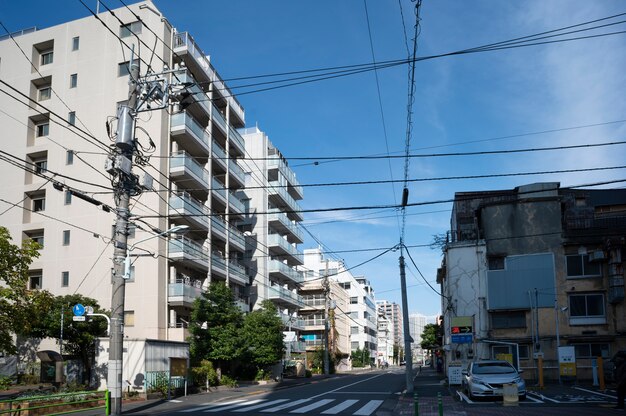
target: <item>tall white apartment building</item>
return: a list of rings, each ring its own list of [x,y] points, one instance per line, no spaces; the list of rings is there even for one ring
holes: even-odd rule
[[[421,336],[423,332],[428,319],[426,316],[419,314],[409,314],[409,328],[410,334],[414,341],[411,345],[412,351],[412,355],[414,362],[423,362],[425,357],[424,356],[424,352],[421,347]]]
[[[244,126],[244,109],[225,85],[209,59],[190,34],[174,28],[150,0],[114,11],[122,23],[109,13],[98,14],[108,29],[92,16],[44,29],[20,33],[0,39],[0,87],[15,97],[0,94],[0,123],[5,136],[0,148],[23,168],[0,162],[2,223],[17,241],[30,238],[42,243],[41,255],[31,266],[30,286],[45,289],[56,295],[79,293],[96,299],[102,308],[111,308],[112,227],[115,212],[106,212],[67,191],[73,188],[114,208],[111,180],[104,168],[111,142],[104,127],[108,119],[115,116],[119,103],[127,102],[130,52],[110,30],[140,54],[140,76],[147,75],[149,62],[157,73],[164,67],[180,69],[166,76],[171,84],[185,84],[186,100],[172,108],[141,113],[137,120],[136,140],[147,149],[151,140],[155,149],[143,166],[134,165],[133,173],[153,176],[155,188],[131,199],[131,215],[136,227],[131,227],[128,244],[136,246],[133,252],[155,255],[133,258],[132,274],[126,285],[124,334],[127,340],[155,340],[173,344],[186,340],[191,304],[212,281],[224,281],[233,291],[242,310],[248,310],[246,287],[249,283],[242,261],[245,248],[244,235],[236,226],[244,218],[245,206],[235,193],[244,186],[245,176],[239,162],[245,155],[245,142],[236,129]],[[154,227],[163,230],[180,225],[189,225],[189,232],[179,239],[154,238]],[[144,366],[134,367],[139,372],[164,370],[157,360],[146,360]],[[125,365],[124,379],[135,380],[135,374]]]
[[[377,319],[377,349],[378,347],[377,356],[377,365],[379,366],[385,363],[389,364],[393,362],[394,347],[393,340],[393,326],[392,321],[379,311]]]
[[[349,303],[348,310],[338,307],[334,314],[343,314],[349,317],[350,331],[350,349],[353,353],[357,348],[369,350],[371,360],[375,359],[377,352],[377,326],[376,309],[373,289],[365,277],[354,277],[345,267],[342,261],[326,259],[320,248],[304,250],[304,267],[305,279],[315,279],[328,275],[330,280],[337,282],[347,293],[349,297]]]
[[[269,299],[277,306],[285,326],[285,330],[295,334],[285,334],[290,341],[302,328],[297,311],[305,305],[298,290],[303,282],[303,274],[296,267],[303,265],[303,256],[297,245],[303,242],[303,232],[299,225],[303,218],[297,201],[303,199],[303,191],[286,160],[264,132],[254,127],[241,130],[245,143],[246,160],[242,163],[246,176],[245,202],[249,213],[242,225],[246,235],[246,249],[249,272],[251,277],[250,304],[252,308],[259,308],[263,300]],[[300,343],[291,341],[288,350],[292,352],[303,352]]]
[[[376,304],[378,311],[382,312],[391,322],[393,327],[393,343],[400,348],[404,349],[403,322],[402,311],[401,306],[396,303],[385,300],[377,300]]]

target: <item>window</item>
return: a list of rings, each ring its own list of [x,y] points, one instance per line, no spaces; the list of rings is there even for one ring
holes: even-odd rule
[[[124,325],[127,327],[133,327],[135,324],[135,318],[134,311],[124,311]]]
[[[359,312],[357,311],[353,311],[355,312],[350,312],[350,317],[354,319],[358,319],[359,317]]]
[[[41,289],[42,287],[42,273],[41,269],[36,271],[30,271],[29,274],[29,289],[32,290]]]
[[[68,190],[66,190],[64,194],[64,204],[66,205],[70,205],[72,200],[72,192]]]
[[[41,174],[47,172],[47,160],[45,159],[42,159],[34,161],[35,168],[35,172],[38,174]]]
[[[491,325],[492,329],[520,328],[526,328],[526,311],[508,311],[506,312],[495,312],[491,313]]]
[[[74,156],[74,152],[71,150],[67,150],[66,155],[66,165],[72,165],[73,163]]]
[[[72,42],[72,51],[75,51],[79,49],[79,44],[80,40],[79,37],[73,37]]]
[[[47,65],[53,63],[53,50],[45,50],[47,51],[42,51],[40,54],[40,65]]]
[[[36,127],[36,136],[39,137],[48,136],[49,134],[49,123],[47,122],[39,124]]]
[[[530,358],[529,351],[529,346],[527,345],[519,345],[519,358],[522,359],[528,359]]]
[[[504,261],[505,257],[503,256],[489,256],[488,259],[488,266],[489,270],[504,270]]]
[[[352,342],[351,343],[351,348],[353,351],[357,351],[355,350],[359,349],[359,343],[358,341],[354,341]]]
[[[594,263],[589,261],[589,256],[586,254],[579,254],[575,255],[570,255],[566,256],[567,276],[572,277],[601,276],[601,267],[600,263]]]
[[[76,121],[76,115],[74,111],[68,113],[68,123],[71,125],[75,125]]]
[[[34,230],[30,231],[26,231],[25,233],[27,237],[27,238],[36,243],[39,244],[40,248],[43,248],[44,244],[44,231],[42,230]]]
[[[142,26],[141,22],[138,21],[123,25],[120,28],[120,37],[123,38],[135,35],[141,34],[142,30]]]
[[[604,295],[602,294],[592,293],[594,294],[580,294],[570,295],[569,298],[570,325],[598,324],[602,324],[606,323],[605,306]]]
[[[41,87],[38,91],[38,101],[43,101],[47,100],[51,98],[51,87],[49,86],[43,86],[45,87]]]
[[[352,287],[351,286],[350,282],[343,282],[345,283],[340,283],[340,285],[343,289],[348,290]]]
[[[69,88],[76,88],[77,86],[78,75],[76,73],[70,75],[70,83]]]
[[[63,271],[62,273],[61,282],[61,286],[64,287],[68,287],[69,285],[69,271]]]
[[[358,297],[351,297],[350,300],[350,304],[358,304]]]
[[[45,197],[46,196],[43,195],[39,196],[33,196],[32,199],[32,211],[37,212],[44,211],[45,209]]]
[[[352,327],[351,328],[351,335],[354,335],[359,334],[359,327],[355,326],[354,326]]]
[[[124,61],[126,62],[119,63],[118,66],[118,75],[119,77],[123,76],[126,76],[130,74],[129,63],[129,61]]]
[[[63,244],[64,246],[68,246],[70,243],[70,230],[64,230],[63,233]]]
[[[593,358],[597,357],[610,358],[610,351],[608,343],[587,343],[583,344],[574,344],[575,350],[575,354],[576,358]]]

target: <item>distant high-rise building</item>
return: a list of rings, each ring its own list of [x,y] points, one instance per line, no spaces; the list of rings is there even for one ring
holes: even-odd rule
[[[377,300],[376,303],[378,311],[384,314],[390,321],[393,328],[392,332],[393,334],[393,344],[401,348],[404,348],[403,324],[402,311],[401,306],[396,303],[385,300]]]

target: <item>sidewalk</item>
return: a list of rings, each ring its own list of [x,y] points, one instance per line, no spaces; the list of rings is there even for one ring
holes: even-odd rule
[[[414,379],[414,392],[417,396],[419,412],[420,416],[439,416],[439,407],[438,394],[441,393],[441,404],[445,415],[454,416],[466,415],[462,404],[454,399],[450,394],[450,391],[444,383],[445,378],[443,373],[438,373],[433,368],[427,367],[420,367]],[[414,397],[404,396],[400,399],[394,411],[394,415],[403,416],[415,416]]]

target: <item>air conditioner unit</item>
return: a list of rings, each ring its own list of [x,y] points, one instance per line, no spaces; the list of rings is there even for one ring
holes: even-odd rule
[[[589,257],[589,261],[594,262],[602,261],[606,259],[606,257],[604,251],[600,250],[597,250],[589,252],[588,257]]]

